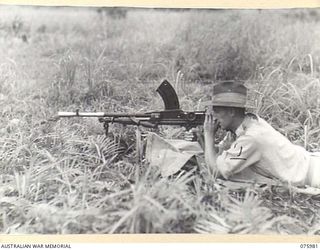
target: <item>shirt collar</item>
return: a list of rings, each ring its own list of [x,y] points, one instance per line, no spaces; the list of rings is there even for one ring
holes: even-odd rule
[[[236,129],[235,133],[236,137],[238,137],[244,134],[245,130],[244,126],[243,126],[246,119],[245,117],[243,121],[237,129]]]
[[[258,116],[254,114],[250,113],[249,113],[247,114],[246,114],[244,119],[238,128],[236,129],[235,134],[237,138],[245,133],[246,130],[249,124],[252,120],[258,120]]]

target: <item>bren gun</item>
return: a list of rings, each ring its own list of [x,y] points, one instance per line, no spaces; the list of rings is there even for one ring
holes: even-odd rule
[[[98,117],[100,122],[104,124],[106,134],[108,134],[109,124],[116,123],[127,125],[134,125],[146,127],[151,128],[155,128],[160,125],[168,125],[183,126],[188,130],[199,125],[203,125],[205,117],[205,111],[191,111],[189,112],[181,110],[178,98],[176,92],[170,83],[165,79],[156,90],[160,95],[164,103],[165,107],[164,111],[154,111],[143,113],[134,113],[130,114],[126,113],[116,113],[94,112],[79,112],[78,110],[75,112],[58,112],[58,117]]]

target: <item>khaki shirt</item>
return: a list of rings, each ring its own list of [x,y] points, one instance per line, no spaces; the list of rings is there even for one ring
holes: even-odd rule
[[[254,115],[248,115],[244,120],[235,133],[235,140],[227,146],[228,149],[223,150],[221,154],[217,157],[217,167],[220,173],[226,178],[248,168],[262,175],[278,179],[296,185],[302,185],[306,184],[306,180],[309,169],[310,155],[304,148],[297,145],[292,144],[287,138],[277,131],[264,120]],[[223,147],[230,139],[230,133],[221,144]]]

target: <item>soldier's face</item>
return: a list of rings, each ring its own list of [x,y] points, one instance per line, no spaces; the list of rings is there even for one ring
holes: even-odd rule
[[[225,107],[213,107],[213,114],[214,116],[220,124],[221,128],[225,130],[226,130],[230,129],[233,121],[233,114],[230,109],[231,108]]]

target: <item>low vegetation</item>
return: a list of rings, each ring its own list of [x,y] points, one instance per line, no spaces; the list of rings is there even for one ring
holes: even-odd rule
[[[55,234],[96,233],[161,233],[316,234],[320,234],[320,196],[296,192],[291,187],[250,184],[236,188],[214,180],[205,166],[198,171],[182,172],[169,178],[161,178],[158,170],[137,157],[135,128],[113,125],[108,136],[96,119],[72,119],[50,120],[60,111],[71,111],[142,112],[163,108],[163,103],[155,91],[162,79],[167,79],[176,87],[183,110],[203,110],[203,103],[210,98],[212,83],[226,79],[241,79],[250,89],[250,102],[256,107],[254,111],[266,119],[293,142],[313,151],[319,150],[320,84],[320,33],[315,31],[319,29],[320,13],[316,10],[179,10],[127,9],[121,13],[85,8],[41,8],[0,6],[0,116],[0,229],[2,233]],[[182,128],[165,127],[155,131],[165,137],[180,137]]]

